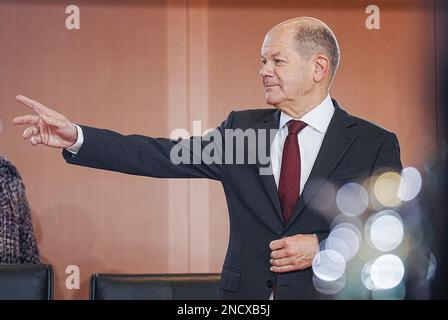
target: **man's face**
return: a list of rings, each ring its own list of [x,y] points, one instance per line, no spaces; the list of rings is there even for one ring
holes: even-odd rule
[[[261,61],[263,65],[259,73],[262,77],[265,90],[265,97],[266,103],[273,105],[280,109],[289,104],[299,100],[313,90],[313,71],[314,65],[312,61],[306,61],[300,57],[295,46],[294,37],[294,33],[282,30],[278,31],[272,31],[266,35],[261,50]]]

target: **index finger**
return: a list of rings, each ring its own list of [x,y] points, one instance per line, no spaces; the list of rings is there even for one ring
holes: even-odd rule
[[[42,115],[50,115],[55,114],[53,110],[45,106],[34,100],[22,95],[17,95],[16,98],[17,101],[33,109],[37,114]]]

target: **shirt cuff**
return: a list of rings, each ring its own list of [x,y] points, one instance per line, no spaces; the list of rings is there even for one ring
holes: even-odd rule
[[[82,146],[84,140],[83,133],[81,127],[75,124],[77,131],[77,140],[72,146],[65,148],[65,149],[71,153],[76,155],[79,151]]]

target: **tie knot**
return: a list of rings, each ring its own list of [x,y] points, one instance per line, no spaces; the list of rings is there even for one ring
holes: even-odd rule
[[[306,123],[299,120],[291,120],[287,122],[288,130],[288,134],[290,134],[297,135],[301,130],[307,126],[307,124]]]

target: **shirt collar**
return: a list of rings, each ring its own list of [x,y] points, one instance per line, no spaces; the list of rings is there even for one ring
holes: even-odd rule
[[[307,113],[301,118],[295,120],[300,120],[304,122],[318,131],[324,133],[327,129],[333,115],[334,111],[334,106],[329,94],[327,97],[317,106]],[[286,113],[282,111],[281,112],[279,126],[279,130],[283,128],[289,120],[295,119]]]

